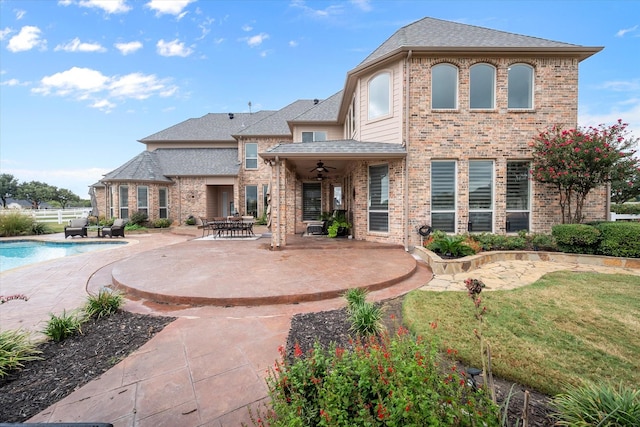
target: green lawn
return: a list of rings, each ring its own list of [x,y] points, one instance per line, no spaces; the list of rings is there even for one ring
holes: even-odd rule
[[[621,383],[633,388],[640,384],[640,276],[618,274],[614,275],[561,271],[545,275],[532,285],[509,291],[482,292],[482,305],[487,307],[482,328],[484,337],[491,343],[493,371],[494,375],[516,381],[552,395],[564,391],[566,384],[580,384],[581,379],[599,382]],[[443,349],[454,349],[458,351],[458,358],[465,364],[481,368],[479,342],[472,331],[480,326],[474,315],[474,305],[466,293],[413,291],[404,299],[403,314],[405,322],[413,332],[426,337],[436,335]],[[431,322],[437,322],[437,329],[430,328]]]

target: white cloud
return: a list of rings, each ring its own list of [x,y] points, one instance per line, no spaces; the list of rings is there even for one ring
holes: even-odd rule
[[[265,40],[269,38],[269,35],[265,33],[260,33],[260,34],[249,37],[244,39],[250,47],[255,47],[260,46],[263,42]]]
[[[325,18],[330,17],[344,13],[344,8],[342,4],[331,5],[323,9],[314,9],[306,4],[305,0],[293,0],[290,4],[291,7],[299,8],[307,15],[316,18]]]
[[[13,32],[14,31],[10,28],[8,27],[4,28],[6,29],[0,30],[0,40],[4,40],[7,36]]]
[[[372,7],[370,3],[370,0],[350,0],[352,1],[350,2],[363,11],[367,12],[372,10]]]
[[[131,6],[127,5],[126,0],[80,0],[77,4],[81,7],[91,8],[95,8],[100,9],[109,14],[113,14],[126,13],[131,10]],[[73,1],[66,1],[58,3],[66,6],[74,3]]]
[[[7,48],[9,51],[14,52],[27,51],[37,47],[42,49],[46,49],[46,40],[40,38],[41,30],[35,26],[24,26],[17,35],[13,36],[9,41]]]
[[[89,198],[88,192],[89,186],[99,181],[106,173],[110,172],[110,169],[100,168],[74,169],[52,169],[50,170],[3,167],[1,172],[10,174],[20,181],[40,181],[61,188],[68,189],[85,200]]]
[[[97,43],[91,43],[81,42],[79,38],[75,38],[67,44],[61,44],[56,46],[54,50],[56,51],[77,52],[106,52],[106,48]]]
[[[250,25],[246,24],[242,26],[241,29],[246,32],[249,32],[253,30],[253,27]]]
[[[13,78],[8,80],[0,82],[0,86],[11,86],[9,87],[16,86],[26,86],[30,84],[26,82],[21,82],[17,79]]]
[[[98,108],[104,111],[109,111],[117,106],[116,101],[129,99],[142,100],[155,96],[166,97],[174,95],[179,90],[176,86],[171,84],[169,79],[161,79],[154,75],[145,75],[141,73],[133,73],[122,76],[106,76],[97,70],[74,67],[66,71],[42,78],[38,87],[31,90],[36,94],[66,97],[81,101],[90,101],[91,108]]]
[[[138,41],[132,41],[134,42],[120,43],[115,43],[114,46],[120,51],[122,55],[127,55],[135,52],[143,47],[142,43]]]
[[[166,42],[163,40],[157,41],[157,52],[162,56],[177,56],[186,57],[192,54],[193,52],[192,48],[185,47],[185,43],[181,42],[180,43],[177,39],[172,41]]]
[[[187,12],[183,12],[184,8],[186,7],[195,0],[151,0],[145,5],[149,8],[155,11],[157,15],[168,14],[178,16],[180,20]]]
[[[598,87],[602,89],[607,89],[619,92],[640,91],[640,79],[633,79],[628,81],[607,81]]]
[[[620,30],[616,33],[616,37],[621,37],[625,36],[628,33],[634,32],[638,29],[638,25],[636,25],[634,26],[626,29],[622,29]]]
[[[584,108],[585,112],[579,114],[579,122],[580,126],[596,126],[602,124],[609,126],[615,123],[620,119],[625,123],[628,123],[627,130],[632,133],[635,138],[640,138],[640,98],[633,98],[621,102],[609,108],[608,111],[593,111],[595,108]],[[581,106],[580,110],[584,109]]]
[[[16,20],[20,20],[25,16],[27,12],[24,10],[15,9],[16,16]]]
[[[298,41],[293,40],[289,41],[288,45],[291,47],[297,47],[299,43],[297,42]]]

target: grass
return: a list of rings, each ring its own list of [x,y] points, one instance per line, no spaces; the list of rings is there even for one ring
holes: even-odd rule
[[[120,309],[124,302],[124,298],[123,294],[117,291],[113,291],[107,288],[102,288],[97,295],[89,295],[87,298],[84,309],[88,317],[94,317],[99,318],[111,315],[115,313]]]
[[[77,333],[81,333],[81,326],[86,318],[83,313],[74,312],[67,314],[65,309],[62,314],[63,315],[58,316],[54,314],[50,314],[50,319],[42,332],[51,339],[57,342],[64,340],[64,339]]]
[[[24,362],[35,360],[40,358],[37,354],[41,353],[32,341],[29,333],[21,330],[9,330],[0,332],[0,379],[11,371],[22,367]]]
[[[551,395],[566,391],[567,387],[580,385],[582,381],[619,383],[632,389],[640,383],[638,356],[640,352],[640,276],[614,275],[562,271],[548,274],[530,286],[508,291],[482,292],[482,305],[488,308],[484,317],[483,336],[491,344],[493,373],[497,376],[524,384]],[[479,345],[473,331],[478,325],[474,315],[473,304],[466,293],[413,291],[404,299],[403,318],[411,330],[426,337],[436,333],[443,349],[458,349],[458,357],[465,364],[476,367],[480,366]],[[430,327],[431,322],[437,322],[437,328]]]

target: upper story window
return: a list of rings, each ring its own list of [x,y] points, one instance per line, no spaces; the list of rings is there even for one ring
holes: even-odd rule
[[[470,69],[470,109],[494,109],[495,103],[495,78],[496,72],[494,66],[487,64],[475,64]]]
[[[508,109],[533,109],[533,92],[534,76],[533,69],[531,66],[524,64],[513,64],[508,69]]]
[[[458,68],[450,64],[438,64],[432,68],[432,109],[457,109],[458,76]]]
[[[310,131],[308,132],[302,132],[302,142],[327,141],[327,132],[325,131]]]
[[[390,73],[385,72],[380,74],[379,74],[370,80],[368,86],[369,91],[368,118],[373,119],[389,115],[391,110],[390,103],[390,82],[391,80]]]
[[[245,143],[245,169],[258,169],[258,143]]]

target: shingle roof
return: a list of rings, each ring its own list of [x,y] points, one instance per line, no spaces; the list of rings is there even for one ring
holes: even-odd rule
[[[264,110],[254,113],[210,113],[198,118],[192,118],[144,138],[139,142],[166,141],[235,141],[232,135],[237,134],[245,128],[275,113],[275,111]],[[233,119],[229,119],[231,114],[233,114]]]
[[[291,143],[279,144],[260,154],[263,158],[271,158],[277,155],[285,155],[294,157],[300,155],[321,154],[325,156],[330,155],[341,156],[339,155],[359,156],[374,156],[383,155],[397,157],[404,157],[406,154],[406,148],[399,144],[375,142],[364,142],[353,140],[335,140],[331,141],[320,141],[304,143]]]
[[[162,148],[154,151],[144,151],[123,165],[105,175],[102,181],[138,181],[171,182],[168,176],[238,176],[240,165],[238,161],[238,151],[234,148]]]
[[[343,92],[342,90],[316,105],[312,108],[293,119],[292,122],[318,122],[337,121],[341,101],[342,101]]]
[[[298,100],[259,121],[258,121],[234,134],[245,136],[254,135],[283,136],[291,136],[291,131],[287,122],[302,114],[312,108],[316,105],[314,100]]]
[[[527,36],[486,28],[427,17],[401,28],[390,37],[364,60],[359,66],[372,62],[396,50],[403,48],[417,48],[421,47],[428,48],[490,48],[494,49],[507,48],[535,49],[544,48],[552,49],[565,48],[582,48],[582,46]]]

